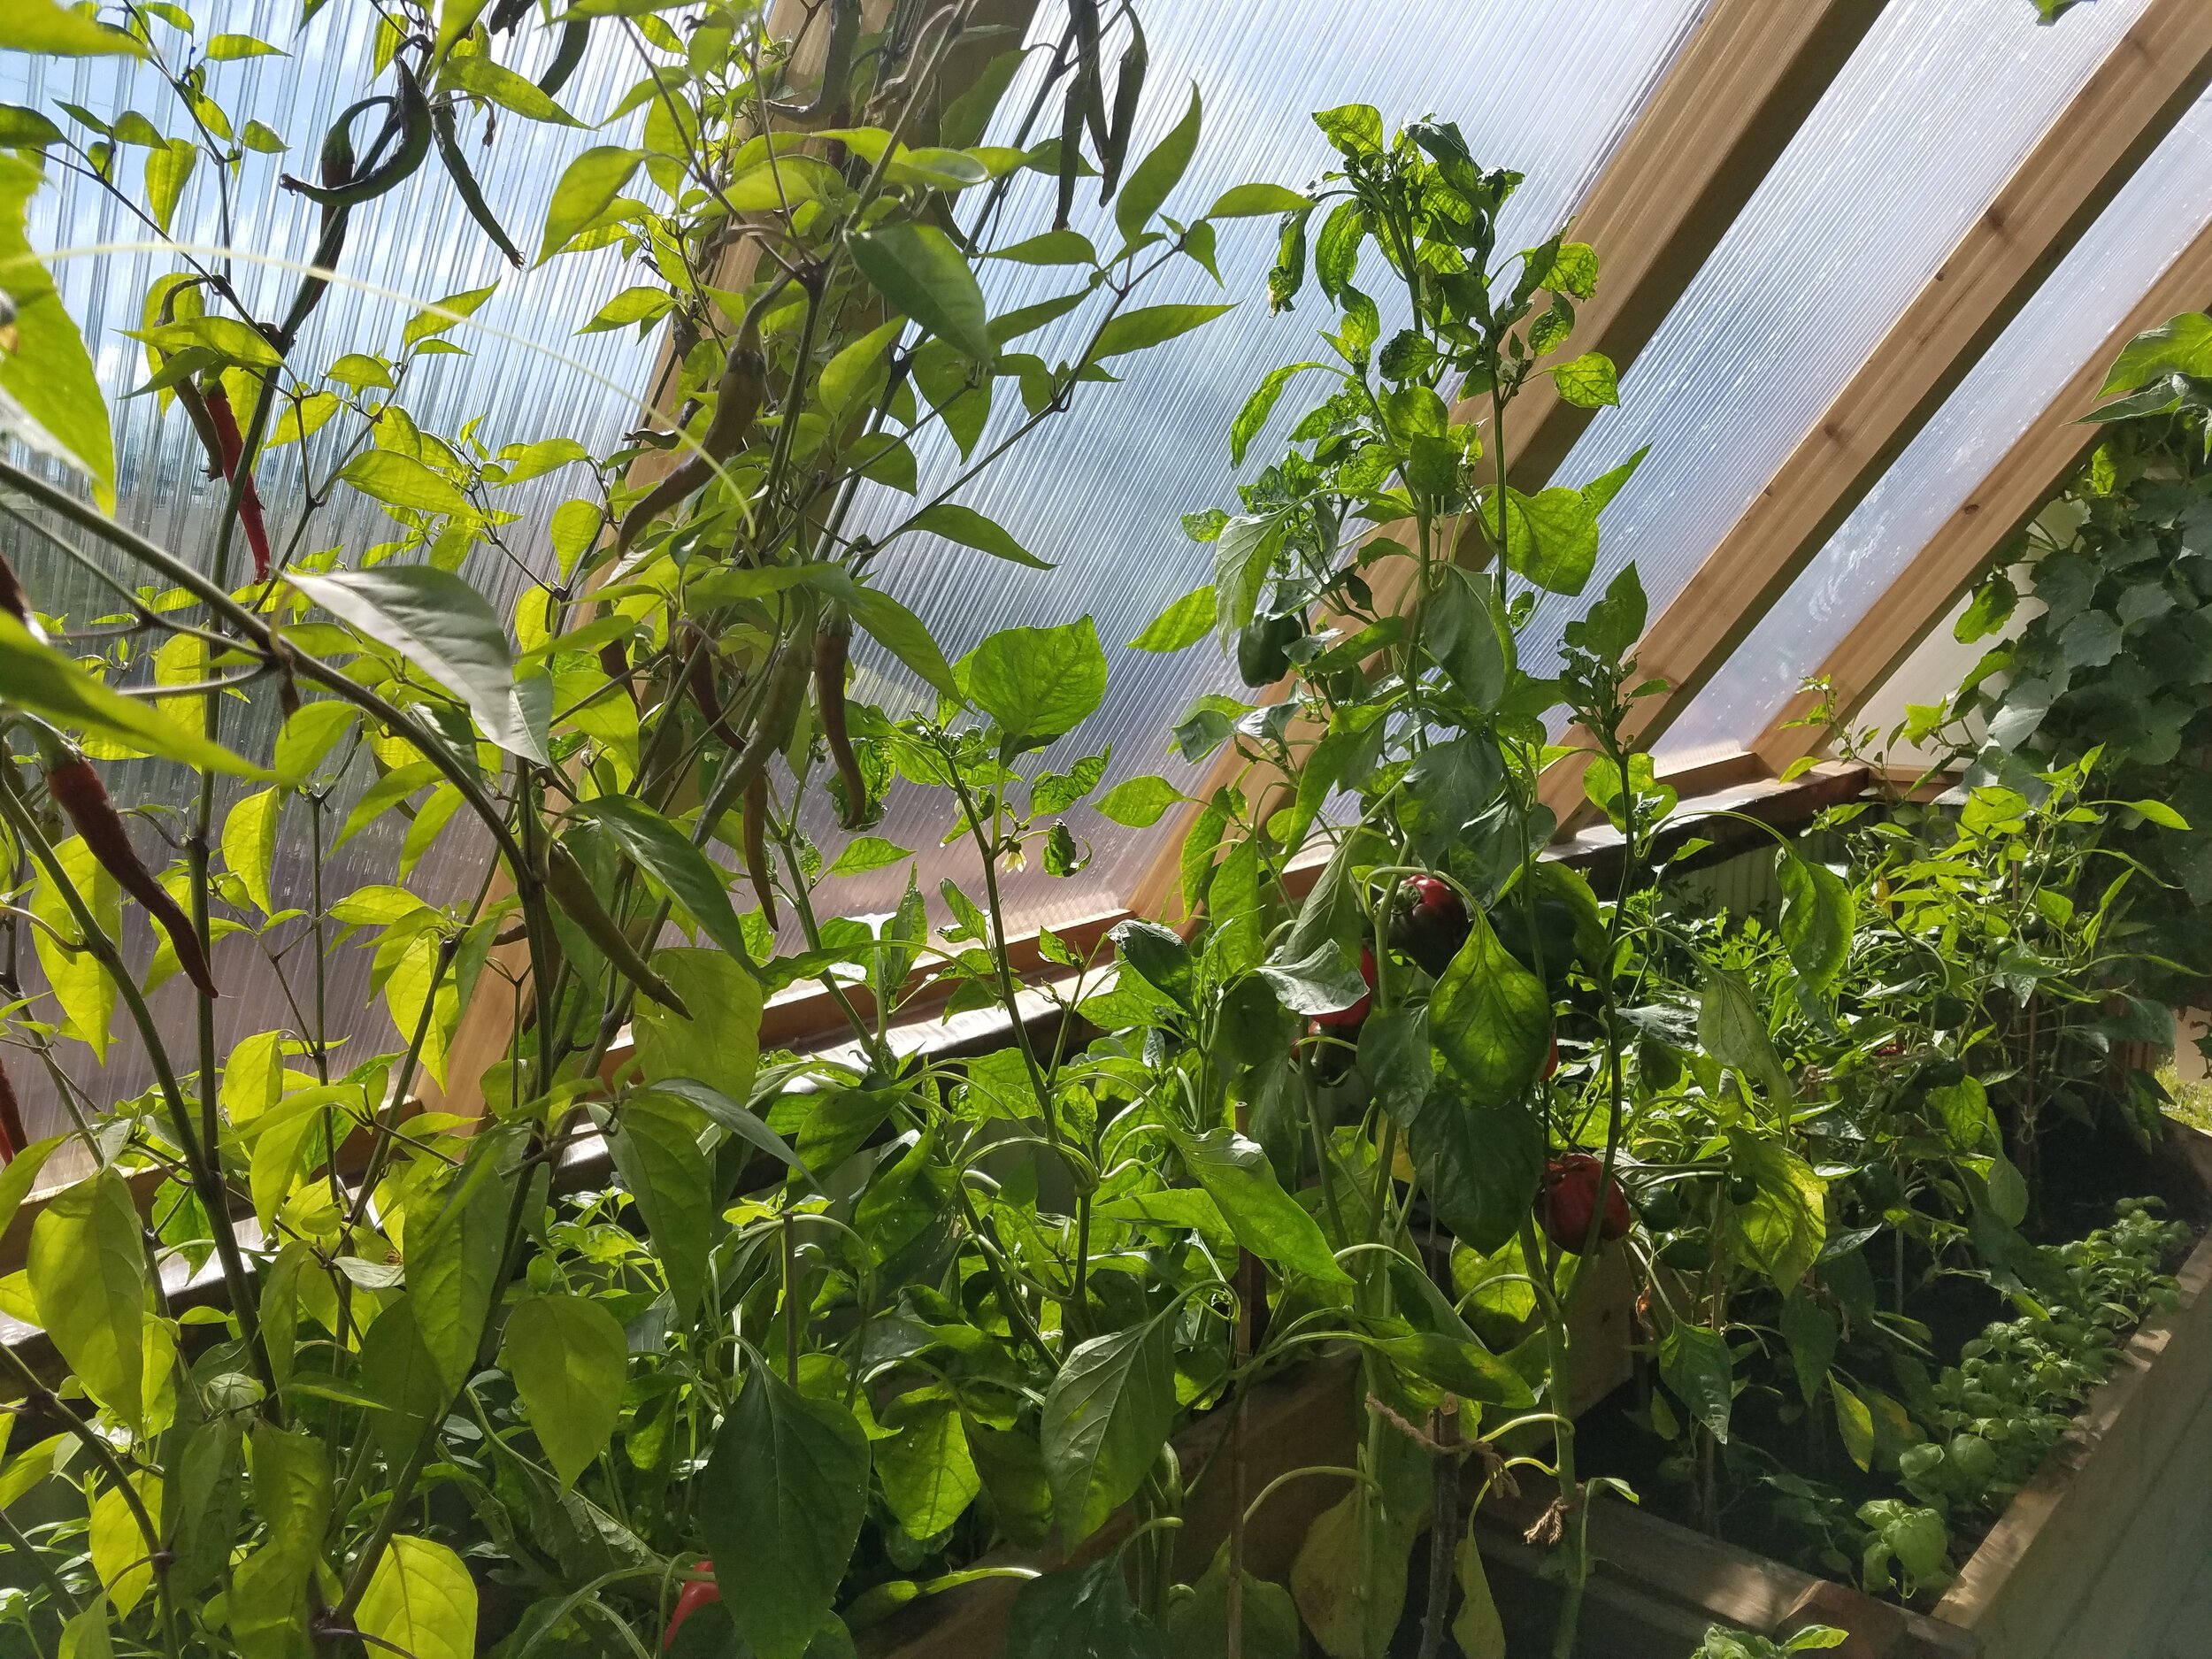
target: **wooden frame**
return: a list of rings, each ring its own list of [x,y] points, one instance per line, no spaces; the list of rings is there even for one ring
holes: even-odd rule
[[[1635,740],[1645,746],[1662,734],[1844,520],[2212,79],[2212,7],[2200,0],[2150,0],[1790,457],[1648,630],[1637,652],[1644,675],[1665,679],[1669,689],[1639,703]],[[1560,763],[1544,780],[1542,797],[1563,822],[1582,810],[1586,757]]]
[[[1871,609],[1826,654],[1816,672],[1831,683],[1839,715],[1854,717],[1936,626],[2028,518],[2038,511],[2096,442],[2098,428],[2081,425],[2079,418],[2093,405],[2111,362],[2134,335],[2212,299],[2212,224],[2208,224],[2170,265],[2008,451],[1898,575]],[[1757,758],[1776,771],[1819,749],[1825,734],[1818,728],[1792,724],[1805,718],[1817,700],[1800,691],[1775,714],[1752,745]]]
[[[1572,224],[1599,254],[1601,276],[1597,296],[1578,309],[1577,346],[1603,351],[1625,371],[1880,12],[1884,0],[1716,0],[1679,50],[1592,186]],[[1505,438],[1508,469],[1522,488],[1538,488],[1569,450],[1589,415],[1558,400],[1548,377],[1539,376],[1522,392]],[[1198,810],[1189,807],[1161,822],[1161,850],[1125,897],[1130,910],[1143,916],[1161,915],[1177,887],[1181,837]],[[1232,744],[1222,751],[1193,795],[1202,802],[1236,780],[1248,764]],[[1377,569],[1375,586],[1379,604],[1402,603],[1410,562],[1393,560]],[[1262,695],[1274,703],[1289,693],[1286,681]],[[1455,417],[1467,419],[1476,410],[1463,404]]]

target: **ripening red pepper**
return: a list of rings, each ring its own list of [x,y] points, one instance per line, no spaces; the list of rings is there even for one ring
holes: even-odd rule
[[[1548,1081],[1557,1072],[1559,1063],[1559,1055],[1557,1040],[1555,1034],[1550,1040],[1548,1050],[1542,1074],[1544,1080]]]
[[[19,1103],[4,1064],[0,1064],[0,1164],[10,1163],[24,1150],[29,1142]]]
[[[1369,1013],[1371,1003],[1371,991],[1376,980],[1376,965],[1372,949],[1363,949],[1360,960],[1361,974],[1370,992],[1345,1009],[1314,1017],[1312,1024],[1316,1032],[1327,1032],[1344,1036],[1355,1036]]]
[[[1604,1179],[1602,1160],[1587,1153],[1571,1153],[1548,1162],[1538,1201],[1538,1217],[1548,1239],[1563,1250],[1580,1254],[1589,1239],[1592,1218],[1596,1210],[1601,1180],[1604,1180],[1604,1202],[1598,1238],[1603,1242],[1619,1239],[1628,1233],[1632,1223],[1625,1195],[1617,1181]]]
[[[664,1634],[661,1647],[664,1651],[672,1645],[680,1629],[692,1614],[702,1607],[720,1602],[722,1596],[718,1584],[712,1576],[714,1563],[710,1560],[702,1560],[698,1569],[707,1576],[688,1579],[680,1593]]]
[[[227,481],[236,483],[244,445],[226,391],[218,381],[205,388],[204,401],[220,444],[223,472]],[[248,472],[240,492],[239,519],[253,555],[257,580],[267,577],[271,561],[271,549],[261,506],[252,475]]]
[[[91,763],[81,756],[72,756],[50,767],[45,776],[50,797],[65,812],[98,863],[113,877],[122,890],[145,908],[168,933],[182,972],[209,998],[219,995],[199,938],[188,918],[140,858],[104,784]]]
[[[1408,879],[1400,889],[1400,901],[1391,932],[1391,944],[1420,964],[1432,977],[1440,977],[1467,940],[1471,926],[1468,910],[1458,891],[1440,878],[1423,874]]]

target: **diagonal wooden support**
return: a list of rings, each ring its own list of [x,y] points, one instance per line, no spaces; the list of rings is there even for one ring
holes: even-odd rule
[[[1855,714],[1941,620],[1999,552],[2081,462],[2101,433],[2078,419],[2093,406],[2110,364],[2136,334],[2212,301],[2212,222],[2170,265],[2008,451],[1925,544],[1861,620],[1832,647],[1816,672],[1832,683],[1837,709],[1846,718]],[[1820,747],[1825,734],[1818,728],[1792,724],[1807,716],[1816,700],[1801,691],[1776,715],[1752,746],[1759,759],[1778,772]]]
[[[1601,273],[1597,295],[1578,308],[1575,349],[1603,351],[1624,371],[1642,349],[1881,12],[1882,0],[1715,0],[1686,42],[1594,183],[1573,222],[1574,234],[1595,248]],[[1590,418],[1557,397],[1549,377],[1539,375],[1521,392],[1506,426],[1507,466],[1517,488],[1534,491],[1551,475]],[[1179,846],[1196,808],[1162,820],[1159,853],[1126,899],[1136,915],[1160,915],[1178,886]],[[1202,801],[1236,780],[1247,764],[1231,749],[1225,749],[1192,794]],[[1377,599],[1386,606],[1402,601],[1411,562],[1392,559],[1376,568]],[[1486,405],[1455,411],[1456,420],[1486,413]],[[1289,694],[1286,681],[1261,698],[1272,703]],[[1480,548],[1480,535],[1471,529],[1466,551]],[[1255,794],[1271,781],[1247,780]]]
[[[1647,746],[1664,731],[1853,510],[2212,79],[2212,4],[2204,0],[2150,0],[1781,468],[1648,630],[1637,653],[1644,674],[1665,679],[1670,688],[1638,704],[1636,739]],[[1582,808],[1583,756],[1556,764],[1542,783],[1542,799],[1563,821]]]

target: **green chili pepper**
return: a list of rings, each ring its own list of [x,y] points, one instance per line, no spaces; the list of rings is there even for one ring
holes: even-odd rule
[[[434,137],[441,157],[468,211],[514,267],[521,268],[526,257],[506,234],[488,204],[457,139],[454,110],[449,104],[439,106],[433,117]]]
[[[539,89],[549,97],[557,96],[582,62],[588,38],[588,24],[578,19],[565,26],[554,58],[537,83]]]
[[[1102,204],[1110,199],[1118,185],[1125,160],[1148,62],[1148,42],[1133,12],[1129,14],[1133,36],[1118,61],[1116,91],[1105,141],[1101,149],[1102,182],[1100,200]]]
[[[632,981],[639,992],[687,1019],[693,1016],[680,996],[651,967],[615,920],[605,911],[585,872],[563,844],[556,841],[547,848],[546,890],[621,975]]]

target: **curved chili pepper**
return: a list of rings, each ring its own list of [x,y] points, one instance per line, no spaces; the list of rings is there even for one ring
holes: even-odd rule
[[[652,968],[613,918],[604,910],[585,872],[565,846],[555,841],[547,849],[546,890],[620,974],[633,981],[639,992],[687,1019],[693,1016],[683,1000]]]
[[[1109,201],[1117,187],[1123,170],[1148,63],[1148,47],[1141,24],[1133,11],[1128,16],[1133,36],[1119,59],[1115,96],[1106,140],[1101,150],[1101,204]]]
[[[750,327],[733,350],[718,388],[716,409],[696,453],[693,454],[655,485],[625,515],[617,534],[616,556],[623,555],[654,519],[708,482],[716,466],[742,448],[749,438],[764,392],[765,364]]]
[[[797,126],[818,122],[842,107],[846,96],[862,19],[859,0],[832,0],[822,74],[814,98],[805,105],[772,100],[769,106],[779,117]]]
[[[785,640],[768,672],[752,733],[717,793],[721,810],[764,776],[769,760],[788,741],[803,702],[813,656],[814,623],[810,615],[802,615],[798,627]]]
[[[601,667],[611,680],[626,680],[630,673],[630,665],[625,643],[621,639],[610,639],[600,647],[597,657]]]
[[[741,803],[741,845],[747,876],[754,887],[762,916],[772,929],[779,926],[779,921],[766,846],[767,780],[764,774],[749,780],[743,793]]]
[[[664,1651],[672,1644],[684,1624],[702,1607],[720,1602],[722,1598],[718,1585],[712,1576],[714,1565],[710,1560],[703,1560],[698,1566],[708,1576],[688,1579],[680,1593],[664,1634],[661,1647]]]
[[[238,481],[242,457],[242,439],[226,391],[218,380],[204,393],[206,410],[219,443],[219,458],[225,478],[238,488],[239,520],[253,554],[256,580],[266,579],[271,563],[271,549],[260,503],[250,470],[246,472],[242,484]]]
[[[734,754],[744,748],[744,739],[728,720],[728,710],[720,701],[704,636],[695,626],[687,625],[682,637],[688,664],[686,672],[687,689],[710,732]]]
[[[434,137],[441,157],[468,211],[513,266],[519,269],[525,263],[525,257],[507,235],[488,204],[457,138],[455,117],[450,104],[438,107],[433,120]]]
[[[152,915],[170,938],[181,970],[204,995],[212,998],[219,995],[201,941],[187,915],[141,860],[100,777],[88,759],[74,755],[49,768],[45,777],[50,795],[61,807],[98,863],[115,879],[119,886]]]
[[[548,97],[556,96],[582,63],[588,37],[588,24],[581,19],[565,25],[553,60],[536,84]]]
[[[29,607],[27,595],[14,571],[4,555],[0,555],[0,608],[13,617],[35,636],[43,637]]]
[[[1068,229],[1081,165],[1080,142],[1084,119],[1084,100],[1081,84],[1078,81],[1070,84],[1064,97],[1056,180],[1056,200],[1053,228],[1056,231]]]
[[[396,65],[399,84],[391,118],[372,150],[372,157],[380,152],[396,123],[399,133],[399,145],[388,157],[338,186],[312,185],[288,173],[280,180],[283,187],[326,206],[355,207],[388,193],[418,170],[427,155],[433,142],[432,110],[418,82],[403,63]],[[363,105],[357,104],[342,117],[339,125],[343,127]],[[328,159],[332,140],[326,137],[325,158]]]
[[[852,627],[849,615],[841,604],[831,608],[815,638],[813,666],[820,730],[844,790],[840,822],[846,830],[856,830],[865,822],[869,800],[868,787],[848,732],[846,676]]]
[[[0,1064],[0,1166],[11,1162],[27,1148],[28,1140],[18,1100],[4,1064]]]

